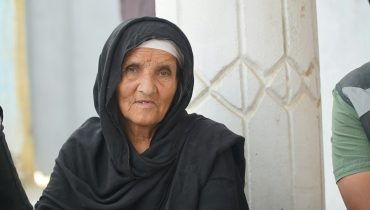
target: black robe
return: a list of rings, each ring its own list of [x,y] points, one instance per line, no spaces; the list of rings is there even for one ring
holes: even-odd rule
[[[245,171],[244,146],[244,138],[233,133],[223,125],[196,114],[188,114],[185,110],[191,98],[194,80],[193,75],[193,56],[190,44],[183,32],[175,25],[163,19],[151,17],[143,17],[125,22],[118,26],[107,40],[99,59],[99,67],[94,90],[94,97],[95,107],[99,117],[90,118],[78,129],[71,136],[61,149],[58,157],[49,183],[35,207],[36,210],[55,209],[77,210],[81,209],[112,210],[155,210],[159,209],[174,210],[228,210],[249,209],[244,193],[244,177]],[[124,132],[120,123],[122,118],[117,105],[116,88],[121,78],[121,67],[123,59],[127,52],[145,41],[153,38],[172,40],[180,50],[184,60],[178,67],[178,87],[170,108],[165,117],[158,126],[152,139],[150,147],[143,154],[138,154],[131,144]]]

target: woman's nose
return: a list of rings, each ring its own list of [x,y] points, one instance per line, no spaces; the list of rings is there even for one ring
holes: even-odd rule
[[[142,75],[142,77],[139,82],[138,89],[138,91],[144,94],[149,96],[154,94],[158,91],[157,90],[154,79],[152,75]]]

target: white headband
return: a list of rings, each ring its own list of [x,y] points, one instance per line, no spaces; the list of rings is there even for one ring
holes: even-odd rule
[[[140,44],[137,48],[150,48],[159,49],[167,52],[174,56],[178,61],[181,65],[183,59],[182,58],[181,52],[178,49],[176,45],[176,44],[169,40],[164,40],[154,39],[150,39],[152,40],[148,40]]]

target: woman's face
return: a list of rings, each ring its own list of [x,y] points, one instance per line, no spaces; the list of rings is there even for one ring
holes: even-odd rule
[[[136,48],[126,54],[122,67],[123,75],[117,88],[118,96],[118,102],[120,110],[128,126],[153,127],[155,126],[163,119],[169,108],[176,91],[177,85],[176,73],[177,69],[176,58],[170,54],[162,50],[149,48]]]

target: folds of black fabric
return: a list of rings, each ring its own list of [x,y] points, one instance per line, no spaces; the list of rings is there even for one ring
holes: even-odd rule
[[[10,152],[7,145],[3,131],[2,121],[2,117],[1,115],[0,124],[0,210],[33,210],[32,206],[28,200],[20,181],[13,162],[11,156]],[[2,116],[2,110],[0,106],[0,111]]]

